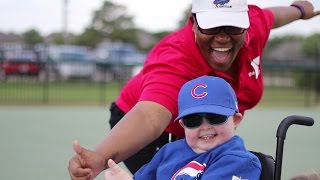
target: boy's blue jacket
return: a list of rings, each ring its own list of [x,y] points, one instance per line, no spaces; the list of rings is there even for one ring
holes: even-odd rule
[[[182,139],[168,144],[161,148],[159,151],[148,164],[144,165],[141,169],[134,174],[134,179],[139,180],[190,180],[200,179],[205,180],[259,180],[261,172],[261,166],[260,162],[256,156],[246,150],[243,140],[239,136],[235,136],[225,143],[207,152],[199,154],[195,153],[187,144],[186,140]]]

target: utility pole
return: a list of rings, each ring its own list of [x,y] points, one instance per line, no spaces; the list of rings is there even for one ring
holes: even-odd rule
[[[320,95],[320,42],[317,42],[316,47],[316,53],[315,57],[316,63],[316,67],[317,67],[315,71],[315,77],[316,75],[315,84],[315,103],[317,104],[319,103]]]
[[[63,4],[63,17],[62,15],[63,21],[63,36],[64,44],[68,44],[69,43],[68,32],[68,0],[62,0],[64,1]]]

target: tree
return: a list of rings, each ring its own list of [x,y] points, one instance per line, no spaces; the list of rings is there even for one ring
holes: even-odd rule
[[[99,10],[95,11],[93,16],[91,25],[77,38],[76,42],[93,47],[99,43],[106,39],[113,41],[120,41],[133,43],[137,43],[137,37],[136,35],[137,31],[134,26],[133,17],[126,14],[126,7],[119,5],[115,4],[108,0],[105,0],[102,6]]]
[[[79,36],[75,37],[74,43],[78,45],[88,46],[89,47],[93,48],[104,39],[104,38],[103,34],[99,31],[96,30],[92,28],[86,28],[84,32],[85,33],[80,34]]]
[[[320,34],[314,34],[307,37],[303,40],[302,47],[304,54],[315,59],[320,57]]]
[[[34,45],[38,43],[42,43],[43,42],[43,38],[40,34],[39,32],[34,29],[30,29],[32,30],[29,30],[23,33],[22,36],[25,42],[26,43],[34,46]]]
[[[78,35],[73,42],[76,44],[81,45],[88,46],[93,48],[97,46],[96,45],[105,40],[112,41],[116,41],[127,42],[135,45],[139,50],[147,51],[151,49],[154,45],[156,43],[172,31],[165,31],[153,33],[147,32],[145,30],[136,28],[135,24],[133,22],[133,16],[126,14],[126,7],[121,5],[114,4],[109,0],[105,0],[101,8],[95,11],[94,11],[91,23],[85,30],[82,34]],[[191,5],[185,10],[184,14],[179,22],[179,28],[183,27],[186,23],[191,14]]]
[[[146,36],[145,37],[149,36],[149,40],[150,38],[151,40],[148,46],[143,48],[141,48],[145,51],[146,51],[150,50],[153,46],[167,35],[173,31],[159,31],[161,32],[150,33]],[[178,29],[182,28],[183,27],[187,24],[188,20],[188,19],[191,15],[191,4],[183,13],[181,20],[179,20],[178,25]],[[142,31],[144,30],[139,30]]]
[[[305,38],[302,44],[302,47],[304,54],[311,58],[315,60],[314,62],[315,64],[314,72],[311,78],[310,76],[308,77],[306,76],[303,78],[308,79],[313,79],[313,83],[303,84],[306,86],[313,86],[315,90],[316,94],[315,102],[319,102],[320,100],[320,34],[318,33],[316,34],[310,35],[309,37]]]
[[[61,32],[56,32],[58,33],[53,33],[48,36],[45,38],[45,42],[49,44],[57,44],[59,45],[67,43],[65,41],[65,34]],[[68,37],[69,41],[68,44],[76,44],[75,42],[76,36],[74,34],[70,33],[68,33]]]
[[[264,50],[264,54],[267,54],[272,53],[273,50],[279,48],[277,47],[284,43],[288,42],[297,41],[302,41],[303,38],[301,36],[295,35],[284,35],[286,36],[276,37],[269,39]]]

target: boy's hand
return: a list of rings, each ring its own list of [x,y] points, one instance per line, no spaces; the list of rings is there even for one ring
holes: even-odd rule
[[[109,159],[108,162],[109,169],[107,171],[106,169],[105,176],[105,180],[132,180],[132,177],[126,172],[118,165],[111,159]]]

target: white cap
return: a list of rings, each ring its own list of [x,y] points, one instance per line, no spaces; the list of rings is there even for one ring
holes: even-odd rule
[[[250,24],[249,20],[248,11],[248,5],[246,0],[192,0],[192,13],[195,13],[198,24],[200,28],[204,29],[208,29],[221,26],[231,26],[243,28],[248,28]]]

